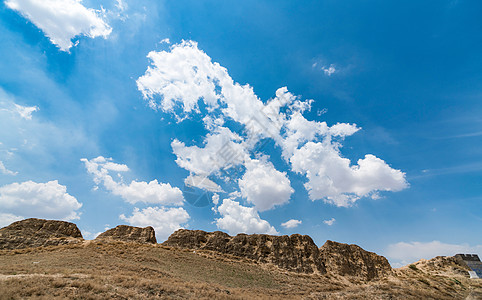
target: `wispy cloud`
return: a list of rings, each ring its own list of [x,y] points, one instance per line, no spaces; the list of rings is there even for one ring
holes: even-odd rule
[[[334,218],[332,218],[328,220],[324,220],[323,223],[329,226],[331,226],[335,223],[336,219]]]
[[[427,177],[434,176],[457,174],[469,173],[482,171],[482,162],[473,162],[475,163],[466,164],[455,166],[443,168],[425,169],[421,171],[421,174],[410,176],[409,177],[410,180]]]
[[[334,65],[332,63],[329,67],[325,66],[322,67],[322,71],[323,70],[325,75],[330,76],[336,72],[336,69]]]
[[[466,138],[482,136],[482,131],[475,131],[477,132],[472,132],[460,134],[447,136],[441,137],[434,137],[434,139],[453,139]]]
[[[32,113],[39,110],[37,106],[29,107],[16,104],[15,105],[16,111],[21,117],[25,119],[30,120],[32,119]]]
[[[14,172],[10,170],[5,167],[2,161],[0,161],[0,172],[6,175],[13,175],[13,176],[18,174],[18,172]]]
[[[312,68],[315,69],[321,69],[325,75],[330,76],[336,72],[337,70],[334,64],[326,65],[324,65],[318,62],[316,62],[312,64]]]

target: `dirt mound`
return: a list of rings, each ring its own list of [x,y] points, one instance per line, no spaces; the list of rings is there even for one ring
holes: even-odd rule
[[[96,237],[96,240],[117,240],[121,241],[130,242],[149,243],[156,244],[157,242],[154,229],[150,226],[143,228],[124,225],[120,225],[102,233]]]
[[[82,241],[82,234],[75,224],[63,221],[48,220],[31,218],[24,220],[15,222],[5,227],[0,229],[0,249],[15,249],[68,244],[73,243],[77,243]]]
[[[422,259],[408,266],[402,268],[410,268],[414,270],[418,270],[435,275],[457,275],[466,276],[471,269],[459,258],[450,256],[438,256],[429,260]],[[414,267],[410,267],[413,265]]]
[[[386,276],[391,274],[392,270],[388,260],[384,257],[372,252],[369,252],[356,245],[352,245],[335,242],[328,240],[320,249],[320,255],[326,267],[328,272],[344,276],[354,276],[369,280]]]
[[[303,273],[318,273],[322,274],[326,273],[326,269],[319,257],[319,251],[317,247],[309,236],[296,234],[289,236],[275,236],[260,234],[256,234],[250,235],[242,234],[232,237],[225,233],[217,231],[210,233],[199,230],[191,230],[181,229],[172,234],[163,245],[181,248],[208,250],[212,250],[231,255],[248,258],[260,262],[267,263],[271,263],[287,270]]]

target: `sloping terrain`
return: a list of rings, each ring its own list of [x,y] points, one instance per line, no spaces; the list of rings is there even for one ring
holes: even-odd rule
[[[0,251],[0,299],[20,299],[24,298],[47,299],[75,298],[80,299],[181,299],[189,298],[234,299],[464,299],[479,299],[482,295],[482,281],[468,279],[467,276],[458,274],[434,275],[427,273],[420,269],[415,270],[408,268],[395,270],[393,274],[379,280],[365,281],[337,275],[306,274],[286,271],[270,264],[265,264],[208,250],[186,250],[158,245],[112,241],[86,241],[81,244],[75,244]]]
[[[412,299],[482,299],[482,280],[468,278],[467,267],[454,257],[437,257],[429,261],[423,260],[407,267],[392,270],[385,258],[356,246],[328,241],[318,249],[309,236],[296,235],[286,236],[254,235],[239,234],[233,237],[221,232],[212,233],[196,230],[178,230],[162,245],[155,243],[155,235],[151,227],[141,228],[126,226],[119,226],[106,232],[93,241],[84,241],[76,225],[67,222],[27,219],[1,229],[0,260],[0,299],[167,299],[184,299],[188,298],[205,299]]]

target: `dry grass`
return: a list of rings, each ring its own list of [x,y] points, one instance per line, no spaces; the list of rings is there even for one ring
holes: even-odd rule
[[[117,242],[92,242],[88,241],[82,244],[9,251],[0,251],[0,299],[22,299],[26,298],[43,299],[182,299],[190,298],[203,299],[301,299],[464,299],[469,296],[475,299],[482,294],[482,282],[478,280],[470,280],[462,276],[452,277],[431,275],[419,270],[415,272],[409,269],[397,270],[393,276],[378,281],[364,282],[332,275],[325,276],[298,274],[284,271],[270,265],[257,264],[251,261],[206,251],[193,251],[173,249],[167,247]]]

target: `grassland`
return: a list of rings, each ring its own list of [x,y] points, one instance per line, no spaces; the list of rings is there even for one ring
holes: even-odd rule
[[[255,263],[249,260],[236,258],[207,251],[183,250],[156,245],[147,245],[132,243],[87,241],[81,244],[18,250],[0,250],[0,299],[22,299],[26,298],[45,299],[183,299],[189,298],[196,299],[482,299],[482,280],[471,280],[461,275],[450,275],[442,276],[408,268],[395,270],[393,275],[376,281],[367,282],[334,275],[310,275],[287,272],[271,265]]]

